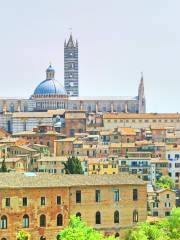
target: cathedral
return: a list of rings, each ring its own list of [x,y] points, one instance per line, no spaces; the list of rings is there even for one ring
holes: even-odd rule
[[[71,34],[68,40],[64,44],[64,87],[55,77],[55,70],[51,65],[47,68],[46,72],[46,76],[45,80],[41,82],[35,89],[29,99],[0,98],[0,113],[9,112],[30,112],[34,111],[36,112],[45,111],[53,109],[84,110],[88,112],[108,112],[141,113],[146,113],[146,107],[144,91],[144,87],[143,76],[141,78],[138,91],[138,95],[134,97],[124,97],[120,96],[104,97],[93,96],[87,97],[80,97],[79,94],[78,52],[78,41],[74,41],[72,34]]]

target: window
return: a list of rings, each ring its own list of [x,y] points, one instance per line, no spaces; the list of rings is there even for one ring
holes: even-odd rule
[[[57,217],[57,226],[63,226],[63,218],[62,214],[58,214]]]
[[[61,196],[57,196],[57,197],[56,201],[57,205],[61,205]]]
[[[6,198],[5,205],[6,207],[10,207],[10,198]]]
[[[158,216],[158,212],[156,211],[154,211],[153,214],[153,216]]]
[[[1,229],[7,229],[7,225],[8,225],[7,221],[7,217],[5,215],[1,217],[1,224],[0,225]]]
[[[29,216],[28,215],[24,215],[23,218],[23,228],[29,228]]]
[[[158,202],[154,202],[153,204],[153,208],[158,208]]]
[[[166,194],[166,198],[170,198],[170,195],[168,194]]]
[[[27,197],[23,197],[23,206],[27,206]]]
[[[81,191],[76,191],[76,203],[81,203]]]
[[[180,168],[180,163],[175,163],[175,168]]]
[[[165,212],[165,216],[170,216],[170,212]]]
[[[75,133],[75,130],[74,129],[70,129],[70,134],[69,132],[71,138],[72,137],[73,137]]]
[[[135,222],[133,223],[138,222],[138,214],[137,210],[134,210],[133,213],[133,222]]]
[[[97,225],[98,224],[101,224],[101,214],[98,210],[98,212],[96,212],[96,217],[95,215],[96,219],[95,220],[97,221],[95,221]]]
[[[95,195],[96,202],[100,202],[100,190],[96,190]]]
[[[41,206],[45,205],[45,197],[41,197]]]
[[[114,202],[119,202],[119,189],[115,189],[117,190],[114,190]]]
[[[114,214],[114,223],[119,223],[119,211],[115,211]]]
[[[138,199],[138,190],[137,189],[133,189],[133,201],[137,201]]]
[[[169,202],[165,202],[165,207],[171,207],[171,203]]]
[[[46,216],[45,215],[41,215],[40,218],[40,227],[45,227],[46,225]]]
[[[112,164],[112,168],[116,168],[116,164]]]
[[[78,212],[76,213],[76,217],[79,217],[81,220],[81,214],[82,213]]]

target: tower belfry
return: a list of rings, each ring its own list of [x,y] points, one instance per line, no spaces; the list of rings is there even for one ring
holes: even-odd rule
[[[78,71],[78,40],[74,41],[72,34],[73,33],[71,33],[68,40],[64,42],[64,86],[66,91],[68,95],[73,96],[79,96],[79,90]]]

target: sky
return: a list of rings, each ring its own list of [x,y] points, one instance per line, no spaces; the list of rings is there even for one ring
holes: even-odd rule
[[[179,95],[180,84],[180,0],[174,0],[85,0],[33,0],[29,1],[19,0],[14,1],[10,0],[0,0],[0,97],[20,97],[29,98],[38,84],[45,79],[45,71],[49,64],[51,62],[56,71],[56,78],[64,85],[64,40],[68,38],[72,27],[72,32],[75,39],[79,40],[79,72],[80,96],[137,96],[138,88],[142,71],[144,76],[145,92],[148,112],[180,112],[180,93]]]

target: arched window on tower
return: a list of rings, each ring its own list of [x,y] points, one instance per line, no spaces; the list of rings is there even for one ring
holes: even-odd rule
[[[58,214],[57,217],[57,226],[63,226],[63,218],[62,214]]]
[[[96,224],[101,224],[101,214],[98,210],[98,212],[96,212],[96,216],[95,217],[96,219],[95,220]]]
[[[114,214],[114,223],[119,223],[119,211],[115,211]]]
[[[0,225],[1,229],[7,229],[8,223],[7,218],[4,214],[1,218],[1,224]]]
[[[27,214],[23,216],[23,228],[29,228],[29,216]]]
[[[135,210],[133,212],[133,220],[134,224],[136,222],[138,222],[138,212],[139,211]]]

